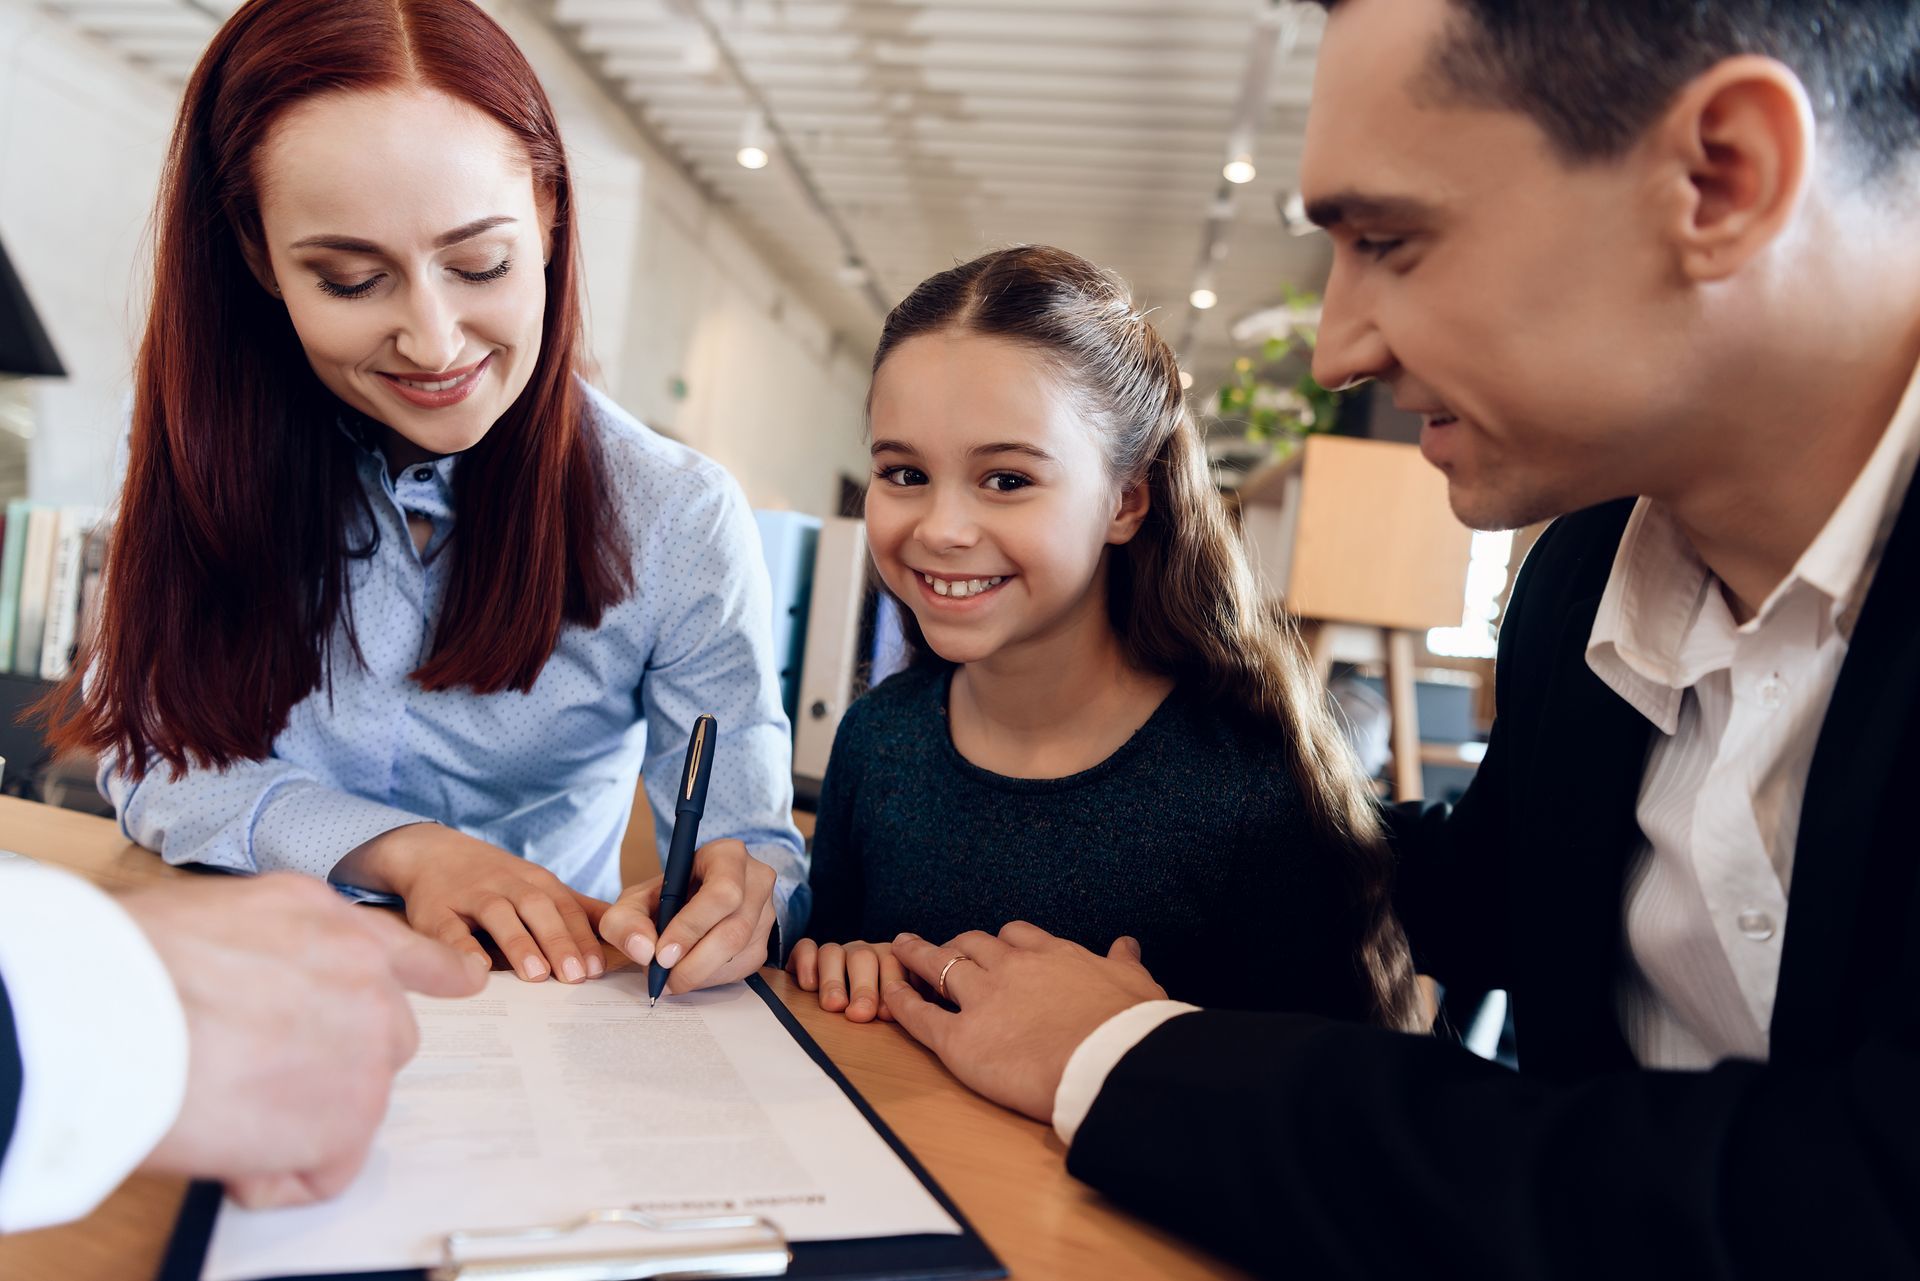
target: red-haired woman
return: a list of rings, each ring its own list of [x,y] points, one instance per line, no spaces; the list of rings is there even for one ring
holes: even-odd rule
[[[581,380],[575,213],[564,152],[548,100],[512,39],[467,0],[250,0],[218,32],[188,85],[159,196],[154,301],[137,365],[129,471],[116,519],[102,626],[86,672],[55,696],[54,740],[103,754],[102,783],[128,836],[167,858],[243,871],[290,868],[403,900],[414,927],[484,958],[473,931],[490,933],[522,978],[579,981],[604,969],[595,930],[636,959],[672,965],[676,992],[743,976],[763,962],[776,917],[806,912],[804,855],[790,819],[790,749],[771,652],[769,593],[744,497],[718,466],[651,433]],[[656,814],[667,805],[692,719],[704,711],[723,726],[692,897],[662,940],[653,937],[649,886],[619,890],[618,853],[642,760]]]

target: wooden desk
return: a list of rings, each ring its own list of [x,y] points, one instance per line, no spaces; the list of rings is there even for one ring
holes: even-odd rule
[[[1239,1277],[1243,1274],[1114,1209],[1065,1173],[1061,1144],[1048,1128],[990,1105],[956,1083],[936,1059],[889,1024],[856,1025],[820,1012],[812,996],[797,991],[784,974],[768,970],[765,976],[809,1031],[966,1214],[1016,1278],[1162,1279]],[[141,1281],[154,1276],[185,1188],[181,1181],[136,1175],[84,1222],[0,1239],[0,1277],[10,1281]],[[165,866],[156,856],[124,841],[111,821],[0,797],[0,846],[74,870],[105,887],[123,889],[190,874]]]

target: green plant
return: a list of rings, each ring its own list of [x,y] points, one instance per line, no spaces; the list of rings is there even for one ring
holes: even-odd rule
[[[1242,422],[1248,440],[1266,444],[1276,460],[1288,458],[1308,435],[1333,429],[1342,394],[1321,386],[1308,370],[1289,376],[1288,361],[1298,352],[1311,353],[1318,336],[1314,325],[1291,319],[1284,331],[1265,339],[1256,358],[1246,354],[1234,360],[1232,381],[1218,390],[1217,409],[1222,420]],[[1298,314],[1310,313],[1319,304],[1317,295],[1288,289],[1287,312]]]

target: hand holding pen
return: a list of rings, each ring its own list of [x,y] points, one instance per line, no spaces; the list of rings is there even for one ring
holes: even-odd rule
[[[772,868],[751,856],[742,841],[722,838],[695,849],[700,815],[713,768],[718,728],[711,716],[701,716],[689,732],[687,759],[673,795],[674,820],[664,876],[627,888],[600,921],[599,934],[638,964],[651,964],[670,995],[742,979],[766,964],[770,934],[775,920],[773,892],[776,876]],[[680,890],[684,900],[669,918],[655,920],[672,890],[676,856],[682,865]]]

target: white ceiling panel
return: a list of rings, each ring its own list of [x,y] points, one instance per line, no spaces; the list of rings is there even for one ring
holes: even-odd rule
[[[855,350],[873,343],[883,311],[921,278],[991,246],[1046,241],[1083,253],[1126,278],[1196,377],[1196,397],[1219,384],[1237,352],[1227,334],[1232,321],[1324,280],[1329,250],[1324,238],[1287,236],[1276,209],[1293,190],[1320,17],[1309,9],[1292,10],[1264,88],[1244,100],[1260,40],[1271,42],[1279,8],[1269,0],[519,0],[550,24],[586,68],[623,98],[635,122],[737,219],[797,295],[806,297]],[[49,0],[44,6],[151,71],[182,83],[212,31],[240,0]],[[1220,172],[1237,125],[1251,138],[1258,177],[1242,188],[1224,185]],[[750,118],[766,137],[773,164],[750,172],[734,160]],[[1218,307],[1196,313],[1186,300],[1210,244]],[[865,284],[844,270],[849,257],[863,265]]]

